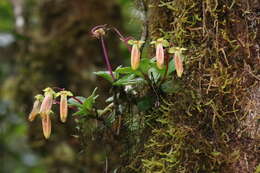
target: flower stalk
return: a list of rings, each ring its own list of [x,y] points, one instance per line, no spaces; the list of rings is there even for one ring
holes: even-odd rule
[[[113,73],[111,65],[109,60],[108,51],[106,47],[105,40],[104,41],[105,30],[106,25],[101,25],[94,27],[91,31],[93,36],[99,39],[101,42],[102,49],[105,61],[107,68],[107,69],[109,72],[113,80],[115,80],[115,77]]]

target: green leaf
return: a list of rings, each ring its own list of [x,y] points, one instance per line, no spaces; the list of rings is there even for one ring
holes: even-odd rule
[[[76,100],[72,97],[68,99],[68,105],[71,106],[82,107],[82,104],[81,104]],[[86,98],[81,96],[76,96],[76,99],[80,100],[82,103],[86,100]]]
[[[147,73],[151,66],[150,63],[150,59],[144,58],[142,58],[140,62],[140,64],[139,68],[142,72]]]
[[[152,80],[153,82],[153,79],[156,84],[160,78],[161,75],[157,68],[150,68],[148,72],[148,75],[151,81]]]
[[[84,109],[89,110],[91,110],[93,106],[94,102],[95,104],[95,99],[99,96],[95,94],[97,93],[96,92],[97,88],[95,88],[91,95],[83,102],[83,105]]]
[[[89,112],[87,110],[81,109],[80,110],[74,113],[73,116],[81,116],[89,114]]]
[[[121,74],[136,74],[134,75],[138,76],[142,77],[143,76],[141,72],[137,70],[134,70],[130,67],[119,67],[121,68],[117,68],[115,71],[116,73]]]
[[[97,88],[95,88],[91,95],[87,98],[84,99],[84,102],[82,98],[83,104],[78,105],[78,110],[79,108],[78,112],[77,112],[72,115],[78,115],[82,116],[85,115],[89,115],[93,107],[93,103],[94,105],[96,98],[99,96],[95,94],[97,93],[96,92]],[[74,101],[71,101],[71,103],[74,103]]]
[[[168,67],[168,71],[167,75],[168,75],[175,71],[175,65],[173,57],[172,60],[170,60]]]
[[[113,83],[113,85],[119,85],[117,86],[124,85],[132,84],[136,81],[132,79],[136,78],[135,77],[135,75],[134,74],[129,74],[131,75],[127,75]]]
[[[135,71],[131,69],[133,68],[129,67],[121,67],[119,69],[118,67],[115,71],[116,73],[123,74],[127,74],[132,73]]]
[[[113,79],[109,72],[110,71],[97,71],[99,72],[94,72],[95,75],[96,73],[96,75],[101,77],[111,82],[112,84],[113,80]],[[114,75],[116,74],[114,73],[113,73]]]

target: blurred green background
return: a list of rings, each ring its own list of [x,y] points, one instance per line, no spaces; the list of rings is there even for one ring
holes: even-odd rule
[[[94,142],[84,154],[81,153],[80,143],[72,136],[75,132],[75,125],[70,117],[68,124],[61,124],[55,117],[52,138],[48,141],[44,140],[39,119],[31,124],[26,120],[32,106],[34,96],[47,86],[65,87],[80,95],[88,95],[95,86],[99,86],[101,95],[99,102],[101,107],[104,103],[103,99],[107,94],[109,87],[108,83],[95,77],[92,72],[105,68],[98,41],[91,37],[89,31],[93,26],[106,23],[115,26],[124,33],[139,38],[142,19],[141,13],[137,8],[133,1],[129,0],[72,0],[0,0],[0,153],[1,173],[24,173],[65,172],[103,172],[105,161],[104,153],[111,151]],[[129,64],[129,55],[127,49],[111,34],[106,38],[114,68],[120,64]],[[119,157],[115,155],[110,164],[116,166]]]

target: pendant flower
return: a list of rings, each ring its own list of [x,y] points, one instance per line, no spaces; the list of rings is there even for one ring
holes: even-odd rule
[[[51,88],[47,88],[43,90],[44,92],[44,96],[45,96],[41,105],[40,110],[40,114],[49,114],[51,110],[53,102],[53,100],[55,93]]]
[[[50,136],[51,132],[51,124],[50,115],[48,114],[41,114],[42,122],[42,127],[44,136],[47,140]]]
[[[157,67],[160,69],[162,69],[164,64],[164,51],[162,43],[160,43],[156,45],[156,53]]]
[[[57,93],[57,97],[58,96],[62,97],[60,99],[60,119],[63,123],[66,122],[68,111],[68,110],[67,96],[73,96],[73,94],[69,91],[59,91],[61,92]]]
[[[35,98],[35,102],[34,102],[32,110],[29,115],[28,119],[30,122],[34,121],[34,120],[38,114],[39,114],[40,110],[41,103],[44,97],[42,96],[44,95],[38,94],[40,95],[36,95]]]
[[[160,69],[162,69],[164,64],[164,47],[168,47],[169,46],[169,42],[166,40],[162,38],[157,39],[156,41],[152,41],[151,44],[155,44],[156,50],[156,55],[157,67]]]
[[[43,133],[46,139],[48,139],[50,137],[51,131],[51,124],[50,115],[53,102],[53,99],[55,95],[55,93],[51,88],[47,88],[43,90],[44,92],[44,96],[45,96],[41,105],[40,110],[40,114],[42,119],[42,123]]]
[[[138,68],[140,63],[140,48],[144,42],[145,41],[131,40],[130,40],[129,39],[128,44],[132,45],[131,54],[131,66],[133,70],[139,69]]]
[[[184,70],[183,69],[183,65],[181,57],[180,52],[176,52],[174,56],[175,68],[176,68],[177,76],[180,77],[181,77]]]
[[[177,74],[178,77],[181,77],[184,70],[183,66],[182,51],[186,50],[185,48],[175,47],[171,47],[168,52],[174,54],[174,59],[175,67]]]

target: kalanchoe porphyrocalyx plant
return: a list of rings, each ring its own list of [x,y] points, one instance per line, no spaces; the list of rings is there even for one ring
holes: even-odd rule
[[[150,43],[155,45],[155,58],[148,58],[142,57],[141,49],[142,49],[146,41],[133,39],[132,37],[124,37],[115,27],[111,27],[107,25],[100,25],[93,28],[91,32],[94,37],[100,40],[105,63],[107,67],[107,71],[103,71],[95,72],[95,74],[100,76],[112,83],[113,95],[109,100],[113,101],[104,110],[97,110],[94,105],[98,95],[96,95],[96,88],[90,96],[86,98],[81,96],[73,96],[72,92],[59,88],[54,89],[49,87],[43,90],[45,95],[39,95],[35,96],[35,101],[31,112],[29,116],[29,121],[33,121],[38,114],[40,115],[42,122],[43,133],[46,139],[50,138],[51,130],[51,117],[54,113],[52,109],[53,104],[59,104],[60,111],[59,112],[61,122],[65,123],[68,115],[68,109],[71,108],[76,111],[73,115],[78,116],[75,120],[82,118],[84,119],[94,119],[103,123],[105,127],[107,122],[111,122],[110,116],[102,116],[105,114],[111,113],[113,117],[119,112],[123,113],[122,108],[116,104],[119,104],[118,99],[122,101],[121,95],[126,95],[126,93],[117,93],[120,92],[128,92],[129,88],[133,89],[133,86],[141,84],[146,87],[150,91],[154,92],[156,99],[149,95],[146,100],[141,100],[144,98],[138,98],[138,92],[144,92],[141,91],[130,92],[135,94],[136,100],[132,102],[137,104],[141,112],[148,109],[156,105],[155,100],[160,98],[159,93],[164,92],[175,91],[168,88],[172,86],[171,74],[176,70],[178,77],[181,77],[183,73],[183,60],[182,51],[187,50],[184,48],[174,47],[164,38],[158,38]],[[114,31],[119,38],[127,47],[131,56],[130,67],[125,67],[119,66],[113,71],[110,61],[108,51],[105,42],[105,36],[109,31]],[[172,53],[174,58],[170,60],[169,58]],[[112,109],[120,109],[122,110],[109,111]],[[107,126],[111,128],[111,124]]]

